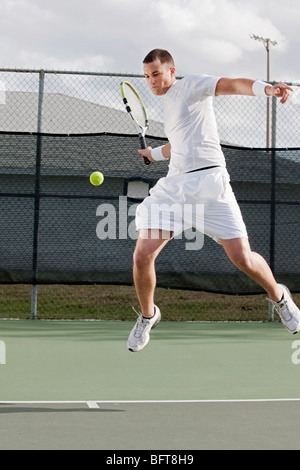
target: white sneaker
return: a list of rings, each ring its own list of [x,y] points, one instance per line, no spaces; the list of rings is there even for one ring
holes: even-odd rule
[[[149,343],[150,337],[150,331],[157,326],[161,319],[161,313],[158,307],[155,305],[155,313],[153,317],[149,319],[145,318],[140,314],[135,326],[132,330],[129,336],[127,345],[129,350],[133,352],[137,352],[141,350]]]
[[[282,289],[284,294],[282,300],[278,303],[270,299],[267,299],[273,304],[273,311],[275,310],[279,315],[283,324],[288,331],[292,334],[297,334],[300,330],[300,312],[298,308],[292,299],[291,293],[287,287],[283,285],[279,285]]]

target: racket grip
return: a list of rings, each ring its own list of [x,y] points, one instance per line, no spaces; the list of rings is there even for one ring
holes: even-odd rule
[[[139,136],[140,141],[141,149],[146,149],[147,147],[147,145],[144,137],[143,136]],[[150,165],[151,163],[151,162],[148,158],[143,156],[144,163],[147,165]]]

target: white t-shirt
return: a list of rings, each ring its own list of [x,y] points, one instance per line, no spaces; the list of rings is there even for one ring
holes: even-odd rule
[[[164,126],[166,135],[171,145],[171,157],[168,175],[171,176],[184,173],[204,167],[218,165],[224,167],[226,166],[224,155],[221,148],[215,115],[213,108],[213,98],[219,77],[204,75],[190,75],[182,79],[176,81],[163,97],[164,121]]]

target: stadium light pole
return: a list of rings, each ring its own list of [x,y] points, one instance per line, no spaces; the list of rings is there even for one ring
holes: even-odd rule
[[[267,82],[271,82],[270,60],[270,55],[271,45],[276,46],[277,42],[272,40],[269,38],[264,38],[253,34],[249,36],[251,37],[249,38],[262,42],[267,52]],[[267,136],[266,140],[267,148],[271,148],[272,146],[272,101],[271,97],[268,97],[267,100]]]

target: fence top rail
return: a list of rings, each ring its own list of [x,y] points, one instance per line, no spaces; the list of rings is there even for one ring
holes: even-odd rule
[[[126,77],[139,78],[143,78],[145,77],[141,74],[117,73],[106,72],[80,71],[55,70],[47,69],[22,69],[18,68],[14,69],[8,68],[0,68],[0,72],[21,73],[35,73],[39,74],[42,72],[46,74],[60,74],[81,75],[104,76]]]
[[[59,70],[47,69],[30,69],[14,68],[16,69],[10,68],[0,68],[0,72],[21,73],[34,73],[41,74],[39,73],[52,74],[86,75],[95,76],[108,76],[117,77],[140,78],[144,78],[144,74],[124,73],[120,72],[116,73],[108,72],[84,71]],[[285,81],[286,84],[291,85],[299,85],[299,83],[295,83],[290,81]],[[270,81],[269,84],[276,84],[276,81]],[[176,77],[179,79],[183,78],[183,76]]]

